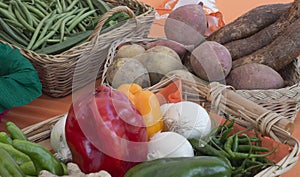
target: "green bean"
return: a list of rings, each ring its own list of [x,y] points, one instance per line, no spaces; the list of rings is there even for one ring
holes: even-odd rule
[[[67,7],[66,11],[70,11],[79,1],[80,0],[75,0]]]
[[[21,38],[15,33],[14,32],[10,27],[10,26],[5,23],[1,17],[0,20],[0,26],[2,27],[3,31],[4,31],[12,38],[17,42],[21,44],[21,45],[25,45],[26,47],[27,43],[25,40]]]
[[[46,15],[37,8],[30,5],[26,3],[25,4],[30,12],[34,13],[36,15],[40,18],[43,19]]]
[[[23,30],[14,26],[10,26],[11,29],[23,39],[28,43],[30,40],[23,32]]]
[[[75,16],[73,20],[72,20],[67,23],[67,26],[71,25],[72,23],[84,13],[88,10],[88,8],[84,8],[79,10],[81,11]]]
[[[8,9],[8,5],[0,1],[0,8],[4,9]]]
[[[94,17],[97,17],[98,16],[93,5],[91,0],[86,0],[87,3],[89,8],[90,8],[90,10],[94,11]]]
[[[19,28],[24,29],[24,26],[18,22],[17,21],[4,18],[3,20],[8,24],[10,25],[8,26],[14,26]]]
[[[30,26],[33,26],[33,23],[31,14],[28,9],[26,5],[19,0],[16,0],[17,4],[18,7],[19,5],[19,10],[20,8],[25,15],[26,20]]]
[[[36,31],[35,30],[35,29],[26,22],[25,19],[24,20],[20,13],[17,9],[14,9],[14,10],[16,17],[21,24],[27,29],[32,32]]]
[[[13,14],[12,14],[7,10],[0,8],[0,14],[2,15],[8,19],[15,21],[16,20]]]
[[[56,7],[56,8],[58,12],[59,13],[63,13],[63,9],[60,2],[58,1],[60,0],[57,0]]]
[[[66,22],[67,22],[71,19],[75,17],[75,15],[70,15],[72,16],[69,16],[64,19],[63,19],[62,23],[60,27],[60,36],[61,34],[60,38],[60,42],[62,42],[64,37],[65,30],[65,26]]]
[[[35,7],[45,15],[49,14],[49,12],[39,4],[35,4]]]
[[[27,49],[28,49],[30,50],[33,46],[36,40],[39,33],[40,33],[41,29],[45,22],[49,17],[51,14],[48,14],[46,17],[41,20],[34,33],[33,34],[33,35],[27,47]]]
[[[61,5],[63,12],[66,11],[66,7],[67,5],[65,1],[66,0],[61,0]]]
[[[86,29],[82,23],[80,23],[79,22],[78,27],[80,30],[81,31],[86,31]]]
[[[77,24],[79,23],[85,18],[93,14],[95,10],[91,11],[89,11],[85,13],[81,16],[69,26],[67,30],[70,31],[72,31]]]
[[[32,50],[35,50],[36,49],[41,45],[48,39],[52,37],[57,31],[59,29],[61,20],[59,21],[54,25],[54,29],[49,32],[46,36],[36,42],[32,48]]]
[[[46,21],[46,23],[41,33],[40,34],[38,39],[37,40],[37,41],[42,39],[46,34],[50,27],[54,21],[57,15],[57,13],[56,15],[54,10],[53,13],[50,14],[51,17],[47,19],[49,20]]]

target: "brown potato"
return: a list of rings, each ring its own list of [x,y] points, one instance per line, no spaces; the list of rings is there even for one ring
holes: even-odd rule
[[[124,45],[118,49],[116,56],[116,58],[131,58],[135,56],[145,52],[145,48],[143,46],[136,44],[127,44],[129,45]]]
[[[172,49],[168,47],[164,46],[155,46],[151,48],[150,48],[147,50],[145,51],[149,53],[150,52],[159,52],[163,54],[170,55],[170,56],[175,58],[176,59],[181,62],[181,60],[178,54]]]
[[[170,56],[162,53],[156,52],[148,52],[150,53],[146,53],[136,56],[135,58],[141,62],[147,70],[149,73],[150,78],[151,82],[151,85],[153,85],[159,82],[168,72],[179,69],[183,69],[184,67],[182,63],[173,57]]]
[[[147,70],[143,65],[142,63],[135,59],[131,58],[119,58],[114,61],[109,67],[106,76],[108,82],[113,88],[117,88],[122,84],[126,84],[135,83],[139,85],[144,88],[149,87],[150,85],[150,80],[149,75]]]

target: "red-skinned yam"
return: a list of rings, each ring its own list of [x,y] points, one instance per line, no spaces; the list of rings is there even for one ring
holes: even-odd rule
[[[236,89],[254,90],[255,89],[275,89],[282,88],[284,85],[284,81],[280,74],[270,67],[262,64],[254,63],[250,63],[252,64],[246,64],[236,68],[232,70],[226,79],[226,84],[232,86]]]

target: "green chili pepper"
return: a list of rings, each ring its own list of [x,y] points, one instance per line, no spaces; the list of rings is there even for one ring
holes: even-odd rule
[[[42,170],[46,170],[54,174],[58,175],[62,175],[64,174],[64,170],[59,160],[54,157],[51,153],[42,146],[38,144],[23,140],[15,139],[12,144],[15,148],[29,156],[33,162],[37,172],[38,173]]]
[[[12,122],[7,122],[6,125],[7,130],[9,133],[12,139],[28,140],[28,139],[18,126]]]
[[[19,166],[7,151],[6,151],[2,148],[0,148],[0,158],[1,156],[0,165],[0,176],[5,177],[25,177],[25,174],[24,174]]]
[[[11,144],[12,143],[12,139],[10,138],[6,132],[0,132],[0,142],[2,143]]]

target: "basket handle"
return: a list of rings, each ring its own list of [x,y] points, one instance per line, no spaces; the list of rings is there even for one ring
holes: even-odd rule
[[[89,41],[99,34],[101,31],[104,24],[108,19],[110,17],[114,14],[118,12],[123,12],[127,13],[130,17],[135,19],[135,17],[136,17],[134,13],[131,9],[126,6],[119,6],[115,7],[106,12],[101,18],[95,28],[93,33],[91,34],[87,40],[88,41]]]

